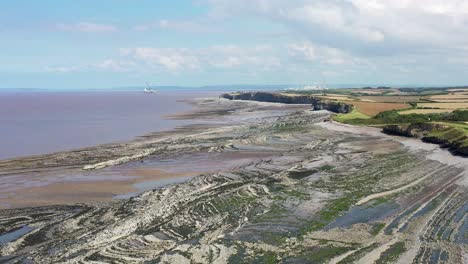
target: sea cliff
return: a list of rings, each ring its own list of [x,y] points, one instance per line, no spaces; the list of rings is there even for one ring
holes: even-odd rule
[[[454,154],[468,157],[468,139],[465,134],[461,129],[440,124],[428,123],[414,123],[410,124],[388,125],[383,128],[383,132],[387,134],[419,138],[426,142],[431,143],[438,144],[442,147],[446,148]]]
[[[244,100],[264,102],[282,103],[289,104],[311,104],[313,110],[328,110],[332,112],[339,113],[348,113],[353,110],[353,106],[342,102],[327,100],[317,97],[318,96],[304,95],[288,94],[269,92],[247,92],[243,93],[229,93],[223,94],[219,97],[231,100]]]

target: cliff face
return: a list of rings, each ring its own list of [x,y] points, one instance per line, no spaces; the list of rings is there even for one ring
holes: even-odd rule
[[[328,110],[337,113],[348,113],[353,110],[353,106],[345,103],[333,101],[325,100],[324,99],[309,95],[296,95],[292,96],[283,94],[267,92],[249,92],[245,93],[231,93],[223,94],[219,97],[231,100],[246,100],[264,102],[269,102],[291,104],[311,104],[314,111],[315,110]]]
[[[352,105],[341,102],[323,100],[317,98],[317,100],[312,103],[313,109],[316,110],[326,110],[337,113],[349,113],[353,110],[353,106]]]
[[[425,142],[437,144],[447,149],[454,154],[468,157],[468,147],[466,144],[467,138],[462,130],[455,128],[438,124],[426,123],[416,123],[414,124],[388,125],[383,128],[383,132],[387,134],[420,138]]]
[[[231,100],[245,100],[265,102],[283,103],[290,104],[308,104],[312,103],[312,97],[307,95],[293,96],[287,96],[282,94],[266,92],[248,92],[246,93],[234,93],[222,94],[221,97]]]
[[[410,124],[392,125],[388,125],[383,128],[383,132],[387,134],[404,136],[407,137],[425,138],[430,132],[436,129],[442,129],[446,128],[446,127],[439,125],[427,123],[416,123],[414,124]]]

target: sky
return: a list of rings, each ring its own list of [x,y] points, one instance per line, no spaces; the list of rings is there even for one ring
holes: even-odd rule
[[[468,1],[464,0],[214,0],[41,0],[16,0],[0,2],[0,88],[42,88],[63,89],[143,86],[147,81],[154,85],[196,86],[226,84],[308,84],[314,83],[337,84],[428,85],[468,85]]]

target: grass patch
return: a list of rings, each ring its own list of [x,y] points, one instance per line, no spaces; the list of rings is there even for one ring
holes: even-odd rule
[[[454,127],[450,127],[450,128],[439,130],[435,130],[431,131],[428,135],[430,137],[434,137],[440,139],[440,140],[452,143],[455,142],[461,142],[463,147],[467,145],[468,141],[466,138],[468,133],[463,129],[458,128]]]
[[[308,233],[309,232],[317,231],[325,227],[327,224],[326,222],[317,220],[310,220],[312,221],[308,221],[305,226],[301,229],[300,234],[300,235],[304,235]]]
[[[417,123],[440,122],[451,124],[453,126],[465,127],[463,122],[468,122],[468,110],[455,110],[449,113],[438,113],[416,114],[417,113],[400,115],[398,110],[379,112],[377,115],[371,118],[362,114],[353,113],[354,111],[348,114],[337,115],[335,118],[336,121],[343,123],[357,125],[379,126],[393,124],[413,124]]]
[[[458,128],[468,131],[468,123],[460,122],[435,122],[443,125],[451,126],[450,127]]]
[[[373,223],[372,228],[370,233],[374,236],[375,236],[385,227],[385,223],[377,222],[375,223]]]
[[[359,119],[369,119],[370,117],[360,112],[356,109],[352,109],[354,110],[350,113],[344,114],[339,114],[334,117],[334,121],[335,120],[342,123],[350,124],[354,123],[352,122]]]
[[[274,264],[279,263],[279,260],[275,252],[269,251],[266,252],[262,254],[258,254],[252,262],[249,263],[267,264]],[[242,263],[244,263],[243,261]]]
[[[324,209],[319,212],[318,218],[307,222],[302,228],[299,232],[299,235],[304,235],[308,233],[308,232],[312,232],[317,231],[322,229],[335,219],[340,216],[341,216],[343,212],[347,211],[357,200],[353,195],[349,194],[343,197],[339,198],[333,200],[328,202]]]
[[[284,190],[283,192],[289,196],[296,197],[296,198],[305,200],[310,198],[310,195],[306,193],[295,190]]]
[[[289,173],[289,177],[295,179],[295,180],[299,180],[307,177],[315,173],[317,173],[317,170],[312,169],[314,170],[298,171],[290,171]]]
[[[290,212],[284,208],[284,207],[276,203],[271,206],[269,211],[266,213],[258,216],[252,221],[256,223],[262,222],[275,220],[280,219]]]
[[[312,263],[325,263],[332,258],[345,253],[349,251],[355,249],[352,247],[321,247],[312,250],[310,255],[306,258]]]
[[[356,201],[352,196],[348,195],[345,196],[331,201],[327,204],[327,205],[325,209],[320,212],[320,215],[322,219],[328,222],[332,221],[333,220],[337,217],[341,215],[341,212],[348,210]]]
[[[378,247],[379,244],[375,243],[360,249],[347,257],[339,262],[338,263],[338,264],[342,264],[355,263],[366,254],[370,252],[374,249]]]
[[[322,171],[331,171],[336,167],[329,165],[324,165],[320,167],[319,170]]]
[[[379,260],[376,261],[376,264],[378,264],[395,263],[398,259],[401,254],[406,251],[405,243],[403,242],[397,242],[384,252],[382,254]]]
[[[392,200],[392,198],[394,195],[390,196],[381,197],[377,198],[371,201],[371,203],[368,203],[367,207],[374,207],[378,205],[386,203]]]

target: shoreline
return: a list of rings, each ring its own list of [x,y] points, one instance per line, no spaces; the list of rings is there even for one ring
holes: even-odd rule
[[[190,111],[179,112],[166,117],[190,120],[189,124],[169,130],[149,133],[127,141],[97,145],[85,148],[0,161],[0,175],[3,179],[3,188],[0,188],[0,208],[22,208],[22,207],[81,203],[112,202],[118,197],[134,196],[151,188],[144,184],[153,182],[154,187],[158,185],[157,181],[168,182],[179,179],[196,176],[205,173],[216,172],[212,168],[217,168],[221,164],[223,169],[232,168],[250,160],[237,156],[229,157],[223,157],[216,153],[209,153],[210,157],[205,157],[195,168],[188,159],[187,164],[172,165],[178,167],[181,171],[172,172],[170,165],[156,162],[169,158],[178,152],[177,148],[171,149],[171,142],[181,142],[186,138],[210,131],[217,131],[230,126],[232,122],[243,123],[247,121],[236,117],[232,119],[228,116],[236,115],[236,111],[241,113],[249,108],[244,109],[244,104],[249,104],[253,108],[264,108],[264,113],[271,109],[298,109],[303,107],[251,103],[231,104],[225,101],[215,105],[211,105],[214,98],[198,98],[184,103],[191,103],[192,107]],[[138,167],[150,166],[147,170],[153,173],[137,173],[127,168]],[[260,158],[265,154],[246,151],[244,156],[254,158]],[[192,155],[196,156],[209,151],[208,147],[206,150],[194,149]],[[203,162],[203,160],[213,160],[219,163]],[[206,101],[211,106],[205,107]]]
[[[378,136],[392,140],[401,144],[410,150],[415,152],[422,151],[426,152],[425,158],[435,161],[440,162],[449,166],[455,166],[464,169],[464,174],[468,177],[468,166],[467,159],[464,157],[453,155],[450,151],[435,144],[422,141],[420,139],[412,137],[406,137],[395,135],[390,135],[383,132],[379,129],[374,127],[364,127],[341,123],[334,121],[329,121],[331,122],[317,124],[318,126],[337,131],[359,134],[363,134],[371,136]],[[468,187],[468,183],[467,179],[462,179],[459,183]]]
[[[90,172],[97,173],[118,170],[140,170],[134,174],[153,176],[171,173],[184,173],[187,168],[193,169],[211,168],[210,172],[199,175],[161,188],[153,188],[133,198],[110,202],[38,207],[2,210],[0,221],[0,253],[13,262],[28,259],[45,263],[131,260],[135,262],[180,263],[218,261],[222,263],[240,259],[250,262],[268,260],[270,256],[285,262],[338,261],[384,260],[395,247],[402,248],[395,254],[401,263],[419,262],[428,254],[443,254],[452,263],[461,263],[466,247],[464,236],[466,224],[461,216],[466,215],[467,179],[466,169],[457,166],[453,159],[441,162],[429,155],[437,155],[438,150],[431,146],[414,144],[414,139],[406,146],[392,138],[377,131],[359,127],[345,127],[329,122],[330,113],[326,111],[312,111],[306,106],[262,105],[253,103],[207,99],[199,102],[208,108],[203,115],[214,115],[222,119],[224,125],[212,127],[201,127],[172,132],[168,135],[148,136],[135,143],[114,147],[113,152],[125,148],[129,154],[158,147],[163,150],[147,158]],[[438,231],[449,232],[449,236],[437,236]],[[237,158],[238,164],[230,163]]]
[[[327,110],[339,114],[349,114],[353,111],[355,107],[347,101],[338,101],[325,99],[315,95],[292,94],[290,95],[278,92],[246,92],[244,93],[228,93],[220,95],[225,99],[235,101],[247,101],[266,102],[277,103],[298,104],[302,104],[306,103],[310,105],[313,110]],[[410,137],[419,139],[423,143],[429,143],[438,145],[442,149],[450,149],[450,154],[456,156],[468,158],[468,147],[466,147],[462,141],[456,141],[452,142],[449,136],[441,135],[430,135],[432,130],[436,129],[437,125],[416,123],[414,124],[396,124],[384,125],[382,129],[382,133],[394,135],[402,137]],[[366,128],[373,128],[373,125],[367,125]],[[448,133],[451,131],[444,131]]]
[[[0,141],[0,159],[4,160],[27,157],[92,147],[98,145],[129,141],[137,138],[142,135],[158,131],[166,131],[188,123],[187,120],[166,118],[166,115],[194,110],[194,106],[186,103],[181,100],[196,97],[203,97],[214,93],[188,93],[166,92],[158,94],[145,94],[141,92],[101,92],[97,93],[83,92],[81,93],[42,93],[37,95],[28,93],[0,95],[0,120],[2,124],[2,137]]]

